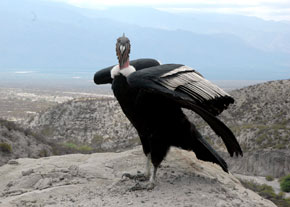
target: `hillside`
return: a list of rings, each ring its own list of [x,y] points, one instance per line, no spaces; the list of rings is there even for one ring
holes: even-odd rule
[[[17,159],[13,165],[9,164],[0,167],[0,206],[6,207],[19,206],[27,207],[30,206],[54,206],[58,207],[79,206],[157,206],[164,206],[168,207],[183,206],[210,207],[274,207],[275,205],[270,201],[262,198],[258,195],[250,190],[244,188],[241,184],[233,175],[225,173],[216,165],[200,161],[196,159],[193,153],[183,151],[176,149],[170,150],[169,154],[158,171],[157,176],[157,186],[151,191],[129,191],[136,184],[135,181],[121,178],[124,172],[134,173],[144,168],[144,156],[140,146],[135,149],[120,153],[99,153],[87,155],[76,155],[54,156],[46,158],[36,159]]]
[[[222,114],[221,118],[230,126],[243,145],[243,149],[246,151],[251,151],[263,148],[264,149],[290,149],[290,95],[290,79],[287,80],[273,81],[261,84],[251,86],[231,92],[236,101],[236,102],[229,110]]]
[[[290,94],[290,80],[272,81],[247,87],[237,90],[231,92],[236,101],[228,110],[223,113],[220,117],[233,131],[237,137],[245,154],[244,158],[240,159],[229,158],[226,154],[224,155],[231,167],[232,172],[253,175],[259,175],[264,176],[271,175],[275,177],[280,177],[290,172],[290,98],[288,94]],[[213,145],[221,151],[225,151],[225,147],[213,132],[200,120],[198,125],[201,131]]]
[[[290,80],[282,80],[263,83],[230,92],[237,102],[219,117],[234,131],[245,153],[245,158],[236,160],[229,161],[238,172],[249,173],[260,175],[272,175],[278,177],[289,172],[290,168],[289,162],[290,156],[289,152],[290,144],[290,98],[286,95],[290,93]],[[124,115],[115,99],[85,98],[83,99],[76,99],[56,106],[26,121],[25,124],[32,129],[63,145],[72,146],[68,144],[73,143],[75,148],[85,145],[91,146],[87,151],[118,151],[130,148],[139,144],[139,140],[135,130]],[[214,147],[220,151],[226,151],[221,141],[200,118],[196,117],[192,112],[186,111],[189,117],[197,126],[205,137]],[[224,158],[228,159],[229,157],[226,153]],[[268,159],[267,163],[263,162],[263,159]],[[261,166],[256,164],[261,162]],[[253,159],[259,160],[254,162]]]
[[[52,148],[44,138],[31,132],[30,130],[25,130],[15,123],[0,119],[0,166],[7,163],[9,160],[26,157],[32,158],[36,158],[48,156],[52,155]]]
[[[25,121],[25,125],[36,131],[46,137],[50,140],[66,146],[70,145],[72,143],[78,146],[84,145],[88,145],[90,150],[91,146],[93,151],[120,151],[138,145],[140,142],[135,130],[123,113],[117,101],[113,98],[79,98],[55,106],[37,116],[32,117]]]

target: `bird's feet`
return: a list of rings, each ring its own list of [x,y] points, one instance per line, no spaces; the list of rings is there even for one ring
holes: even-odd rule
[[[155,185],[155,183],[151,182],[150,182],[146,184],[140,184],[138,181],[135,185],[135,186],[132,187],[128,190],[131,191],[143,190],[147,190],[149,191],[154,189]]]
[[[146,174],[139,172],[141,171],[137,171],[137,174],[133,175],[128,173],[124,173],[122,176],[122,178],[125,177],[134,180],[136,183],[133,187],[129,188],[129,191],[146,190],[150,190],[154,189],[155,185],[155,182],[151,181],[145,184],[146,183],[139,183],[141,182],[148,181],[150,176],[145,173]]]
[[[138,180],[136,181],[141,181],[141,182],[149,180],[149,175],[147,175],[143,173],[142,173],[139,171],[137,171],[137,174],[133,175],[128,173],[124,173],[122,176],[122,178],[124,177],[135,180],[135,181]]]

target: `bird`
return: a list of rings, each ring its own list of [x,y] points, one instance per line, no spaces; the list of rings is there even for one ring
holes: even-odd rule
[[[147,159],[145,172],[142,176],[150,181],[144,186],[139,187],[142,189],[152,190],[156,185],[156,180],[157,170],[169,151],[170,147],[175,147],[194,152],[197,158],[204,161],[215,163],[221,167],[223,171],[228,172],[228,168],[227,164],[224,160],[210,145],[203,137],[192,122],[188,118],[182,110],[184,108],[191,110],[199,115],[223,141],[230,155],[243,156],[242,150],[234,134],[217,116],[227,109],[230,104],[234,103],[234,99],[226,92],[203,77],[200,73],[188,66],[180,64],[162,64],[158,61],[154,59],[137,59],[130,62],[129,57],[131,46],[129,38],[124,34],[117,39],[116,48],[116,53],[118,60],[118,64],[103,69],[96,72],[94,76],[94,82],[97,84],[105,84],[110,83],[114,95],[119,103],[123,112],[135,128],[140,138],[143,151]],[[124,176],[131,178],[139,177],[125,172]]]

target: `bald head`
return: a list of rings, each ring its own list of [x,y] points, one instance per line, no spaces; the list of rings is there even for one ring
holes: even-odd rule
[[[120,69],[125,68],[128,63],[129,59],[130,47],[130,41],[123,33],[123,36],[122,36],[117,39],[116,48],[116,53],[118,58]]]

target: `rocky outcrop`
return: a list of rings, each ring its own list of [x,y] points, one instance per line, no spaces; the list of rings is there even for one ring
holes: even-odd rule
[[[124,172],[136,173],[136,171],[142,169],[144,156],[140,147],[121,153],[99,153],[87,155],[73,154],[74,155],[55,156],[37,159],[29,159],[27,158],[15,160],[14,164],[8,164],[0,167],[0,206],[6,207],[15,206],[119,206],[161,206],[172,207],[179,206],[226,207],[274,207],[275,205],[271,202],[262,198],[254,192],[244,188],[234,176],[226,173],[217,165],[200,161],[195,158],[193,153],[176,149],[172,149],[164,162],[158,172],[157,186],[151,191],[130,191],[129,189],[136,184],[135,181],[121,178]]]

